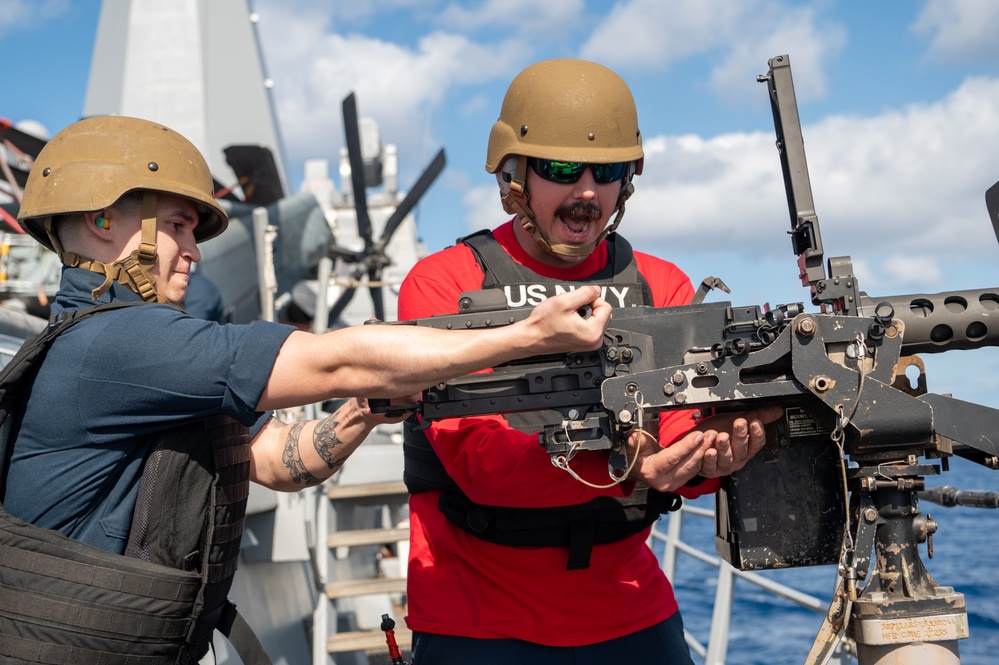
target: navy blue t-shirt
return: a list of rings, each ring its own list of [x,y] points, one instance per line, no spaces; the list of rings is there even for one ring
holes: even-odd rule
[[[256,409],[279,350],[294,328],[264,321],[246,325],[224,325],[197,319],[170,305],[151,304],[105,312],[73,326],[54,341],[27,396],[27,404],[13,448],[4,506],[11,515],[114,553],[123,553],[149,442],[155,433],[194,420],[223,413],[250,427],[259,417]],[[52,308],[53,314],[113,301],[139,301],[138,295],[116,283],[95,304],[90,292],[102,283],[104,277],[84,270],[64,267],[61,285]]]
[[[219,323],[225,323],[225,313],[222,295],[217,286],[210,280],[199,272],[191,272],[188,276],[188,286],[182,306],[185,311],[195,317]]]

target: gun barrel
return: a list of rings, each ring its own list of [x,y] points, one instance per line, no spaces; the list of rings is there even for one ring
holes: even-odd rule
[[[861,316],[873,316],[882,304],[890,304],[894,311],[894,316],[903,322],[905,329],[901,352],[905,355],[924,353],[936,353],[959,349],[973,349],[991,346],[999,346],[999,288],[952,291],[935,294],[912,294],[873,298],[864,293],[860,293],[860,305],[858,309]]]
[[[962,490],[949,486],[941,486],[927,489],[918,493],[919,498],[947,507],[960,506],[987,508],[999,508],[999,492],[980,490]]]

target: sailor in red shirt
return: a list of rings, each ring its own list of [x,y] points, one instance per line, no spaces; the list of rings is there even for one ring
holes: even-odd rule
[[[553,465],[527,420],[516,414],[439,421],[423,432],[407,431],[407,480],[410,484],[411,547],[408,574],[409,627],[414,631],[413,665],[472,663],[691,663],[673,590],[646,542],[651,523],[666,506],[647,511],[653,518],[624,525],[613,536],[601,532],[590,506],[645,501],[645,487],[692,497],[718,489],[718,478],[742,467],[764,444],[763,424],[780,415],[779,407],[742,414],[710,417],[697,424],[690,412],[663,416],[657,437],[632,435],[631,452],[640,456],[628,480],[608,484],[607,453],[585,452],[573,458],[572,469],[585,483]],[[634,101],[623,79],[601,65],[579,60],[550,60],[527,67],[512,83],[490,137],[486,169],[497,176],[505,209],[516,217],[490,232],[480,232],[419,262],[405,279],[399,298],[400,320],[456,313],[460,293],[483,288],[504,288],[510,306],[533,305],[558,292],[594,282],[604,288],[604,297],[613,307],[686,305],[695,293],[686,275],[672,263],[635,251],[615,232],[636,175],[642,172],[643,154]],[[500,523],[524,526],[515,539],[487,526]],[[584,507],[567,518],[555,507]],[[648,505],[670,494],[648,491]],[[581,537],[574,522],[590,520]],[[427,472],[428,458],[438,471]]]

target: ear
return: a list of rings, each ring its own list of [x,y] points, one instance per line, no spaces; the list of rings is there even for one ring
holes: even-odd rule
[[[84,228],[89,237],[95,237],[102,240],[107,241],[112,239],[111,230],[111,223],[108,219],[106,210],[98,212],[90,212],[84,213]]]

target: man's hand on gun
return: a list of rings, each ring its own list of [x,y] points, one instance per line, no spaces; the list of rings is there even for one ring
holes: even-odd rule
[[[376,412],[371,410],[368,399],[361,397],[350,398],[355,401],[362,418],[370,429],[374,429],[378,425],[399,423],[406,419],[410,414],[409,410],[393,411],[389,412],[383,411]],[[390,405],[406,405],[411,404],[421,399],[423,393],[416,393],[403,398],[394,398],[388,401]]]
[[[585,285],[573,291],[550,298],[537,305],[525,323],[537,338],[533,347],[538,355],[550,353],[591,351],[600,348],[603,340],[603,334],[611,318],[611,306],[601,298],[599,286]],[[592,308],[587,317],[580,316],[580,311],[588,305]]]
[[[652,437],[640,431],[633,433],[629,439],[629,448],[636,449],[638,457],[630,476],[660,491],[673,491],[681,487],[696,476],[711,478],[726,476],[741,469],[766,444],[764,425],[777,419],[784,413],[780,405],[770,405],[741,413],[716,415],[705,419],[682,438],[664,448]]]

